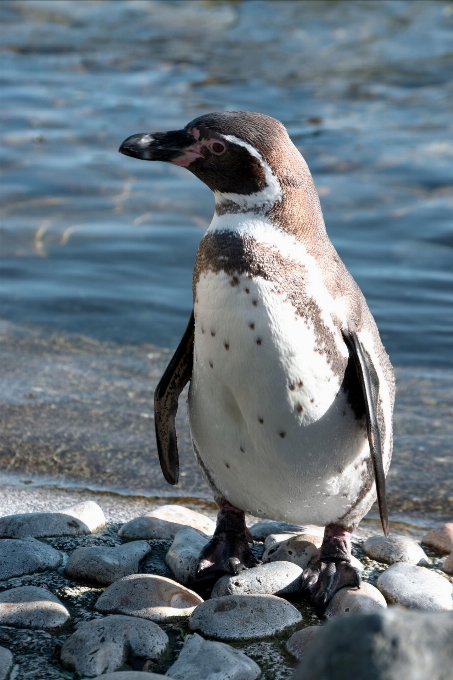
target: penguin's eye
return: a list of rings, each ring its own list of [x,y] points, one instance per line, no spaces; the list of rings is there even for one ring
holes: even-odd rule
[[[218,142],[213,142],[210,146],[211,151],[216,154],[218,155],[222,154],[225,150],[225,146],[222,143]]]

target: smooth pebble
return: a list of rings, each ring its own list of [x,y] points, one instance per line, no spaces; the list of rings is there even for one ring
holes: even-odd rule
[[[62,563],[62,556],[57,550],[46,544],[30,537],[23,539],[0,539],[0,580],[2,580],[43,571],[49,569],[55,569]]]
[[[285,561],[293,563],[297,565],[302,569],[306,568],[312,556],[318,549],[316,545],[306,540],[303,536],[296,535],[280,543],[275,544],[266,549],[262,558],[263,563],[279,561]]]
[[[38,512],[19,514],[0,517],[0,538],[48,537],[63,536],[75,536],[88,534],[97,531],[105,526],[105,517],[101,508],[94,501],[86,501],[54,512]]]
[[[143,672],[137,671],[119,671],[117,672],[104,674],[94,679],[97,680],[162,680],[164,677],[167,680],[176,680],[166,675],[155,673],[151,673],[147,672],[145,678]]]
[[[439,552],[445,554],[453,553],[453,522],[448,523],[442,523],[438,525],[425,534],[422,540],[422,543]]]
[[[451,610],[453,606],[452,599],[453,587],[447,579],[436,573],[424,567],[420,567],[404,563],[396,563],[383,572],[377,579],[376,586],[383,594],[388,603],[396,603],[411,608],[426,610]]]
[[[265,541],[268,535],[273,534],[300,534],[309,533],[317,536],[321,535],[321,540],[325,529],[312,525],[305,526],[282,522],[267,520],[262,520],[249,527],[251,535],[255,541]]]
[[[206,534],[203,534],[191,527],[185,527],[177,533],[173,542],[166,555],[166,563],[172,572],[177,581],[185,585],[189,585],[194,581],[201,551],[210,539]]]
[[[13,656],[10,650],[4,647],[0,647],[0,680],[6,680],[8,677],[13,665]]]
[[[321,629],[321,626],[310,626],[295,632],[288,640],[285,646],[288,652],[299,661],[306,654],[307,650]]]
[[[106,589],[97,601],[95,608],[102,613],[116,613],[139,617],[155,621],[169,622],[190,615],[196,606],[204,602],[202,598],[194,592],[170,579],[161,576],[146,574],[138,574],[125,577],[116,581]]]
[[[176,680],[257,680],[261,675],[261,670],[257,664],[244,653],[224,643],[205,640],[196,633],[186,638],[178,659],[173,666],[172,665],[166,674]]]
[[[363,550],[367,556],[376,561],[390,565],[399,562],[403,562],[421,566],[428,566],[429,560],[425,552],[415,540],[409,537],[397,536],[388,537],[380,536],[372,536],[365,541],[363,545]]]
[[[453,637],[453,617],[450,613],[409,611],[399,607],[391,607],[370,613],[333,618],[320,628],[290,680],[359,680],[370,678],[377,680],[446,680],[452,679]]]
[[[147,672],[145,678],[143,672],[135,671],[119,671],[117,672],[104,674],[94,679],[97,680],[162,680],[164,677],[167,680],[176,680],[166,675],[155,673],[151,673]]]
[[[77,548],[71,555],[65,569],[66,576],[78,580],[87,581],[94,584],[103,585],[108,585],[120,578],[138,572],[139,563],[152,549],[146,541],[134,541],[120,546],[112,547],[98,546]]]
[[[92,677],[117,670],[132,656],[157,660],[163,655],[169,644],[168,636],[158,625],[152,622],[127,616],[108,616],[101,619],[96,619],[82,624],[64,644],[61,651],[61,662],[64,667],[83,676]]]
[[[0,592],[0,625],[7,625],[22,628],[40,629],[48,631],[56,630],[65,624],[70,617],[69,613],[57,597],[46,589],[34,586],[23,586]]]
[[[445,573],[449,575],[453,575],[453,553],[452,553],[446,557],[442,564],[441,568]]]
[[[385,609],[387,605],[386,601],[381,592],[374,586],[366,582],[362,582],[360,589],[350,588],[342,588],[336,592],[330,601],[325,611],[324,615],[328,619],[341,614],[349,614],[371,612],[377,609]]]
[[[226,575],[220,578],[216,583],[211,594],[211,598],[221,597],[228,595],[255,594],[271,594],[281,596],[292,594],[300,591],[300,581],[302,573],[302,569],[297,565],[290,562],[276,562],[263,564],[253,568],[245,570],[236,575]]]
[[[131,520],[122,526],[118,532],[118,536],[125,540],[133,540],[142,539],[146,540],[155,539],[160,539],[173,540],[178,532],[184,527],[189,526],[202,532],[207,535],[213,535],[215,528],[215,523],[209,518],[202,514],[178,505],[165,505],[140,517]]]
[[[229,641],[253,640],[265,638],[285,631],[291,628],[302,620],[301,614],[295,607],[281,598],[270,595],[231,595],[205,601],[196,608],[189,619],[189,630],[200,632],[204,635],[220,640]]]

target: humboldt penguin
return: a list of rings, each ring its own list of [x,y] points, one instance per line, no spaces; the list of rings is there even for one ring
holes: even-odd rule
[[[306,162],[279,121],[263,114],[241,111],[205,114],[177,131],[136,134],[124,140],[119,152],[138,159],[168,162],[188,169],[215,193],[215,214],[198,248],[193,276],[193,311],[182,339],[155,392],[155,422],[158,451],[164,476],[169,483],[177,484],[179,467],[175,423],[179,394],[190,380],[188,407],[193,449],[219,508],[216,532],[200,555],[198,579],[215,578],[224,573],[233,574],[255,565],[244,513],[299,524],[309,523],[325,527],[322,545],[302,574],[302,585],[316,605],[324,606],[340,587],[360,585],[360,574],[351,563],[351,533],[377,497],[384,534],[388,533],[385,481],[392,453],[393,371],[366,300],[327,236],[316,188]]]

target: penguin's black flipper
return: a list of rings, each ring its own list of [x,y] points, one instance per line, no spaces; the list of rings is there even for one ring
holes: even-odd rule
[[[193,365],[194,327],[194,316],[193,310],[188,325],[177,349],[156,388],[154,395],[154,407],[156,440],[161,468],[166,481],[173,485],[177,484],[179,477],[179,460],[175,422],[178,406],[178,398],[187,383],[191,378]]]
[[[374,470],[380,516],[382,527],[386,537],[389,531],[387,506],[385,486],[385,476],[383,462],[383,445],[379,423],[377,416],[377,408],[379,396],[379,379],[371,359],[360,341],[356,331],[343,331],[343,337],[354,360],[358,376],[362,387],[366,409],[368,437]]]

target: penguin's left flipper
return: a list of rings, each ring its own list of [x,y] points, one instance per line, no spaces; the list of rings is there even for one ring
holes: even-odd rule
[[[354,360],[358,376],[362,387],[365,404],[369,445],[373,464],[381,524],[386,537],[389,531],[385,484],[385,476],[383,460],[383,440],[377,415],[379,395],[379,379],[375,368],[369,354],[355,331],[343,331],[343,338]]]
[[[179,477],[179,460],[175,422],[178,406],[178,398],[187,383],[191,378],[193,365],[194,329],[194,314],[192,310],[189,322],[178,347],[156,388],[154,395],[154,409],[156,438],[159,458],[162,471],[165,478],[170,484],[177,484]]]

